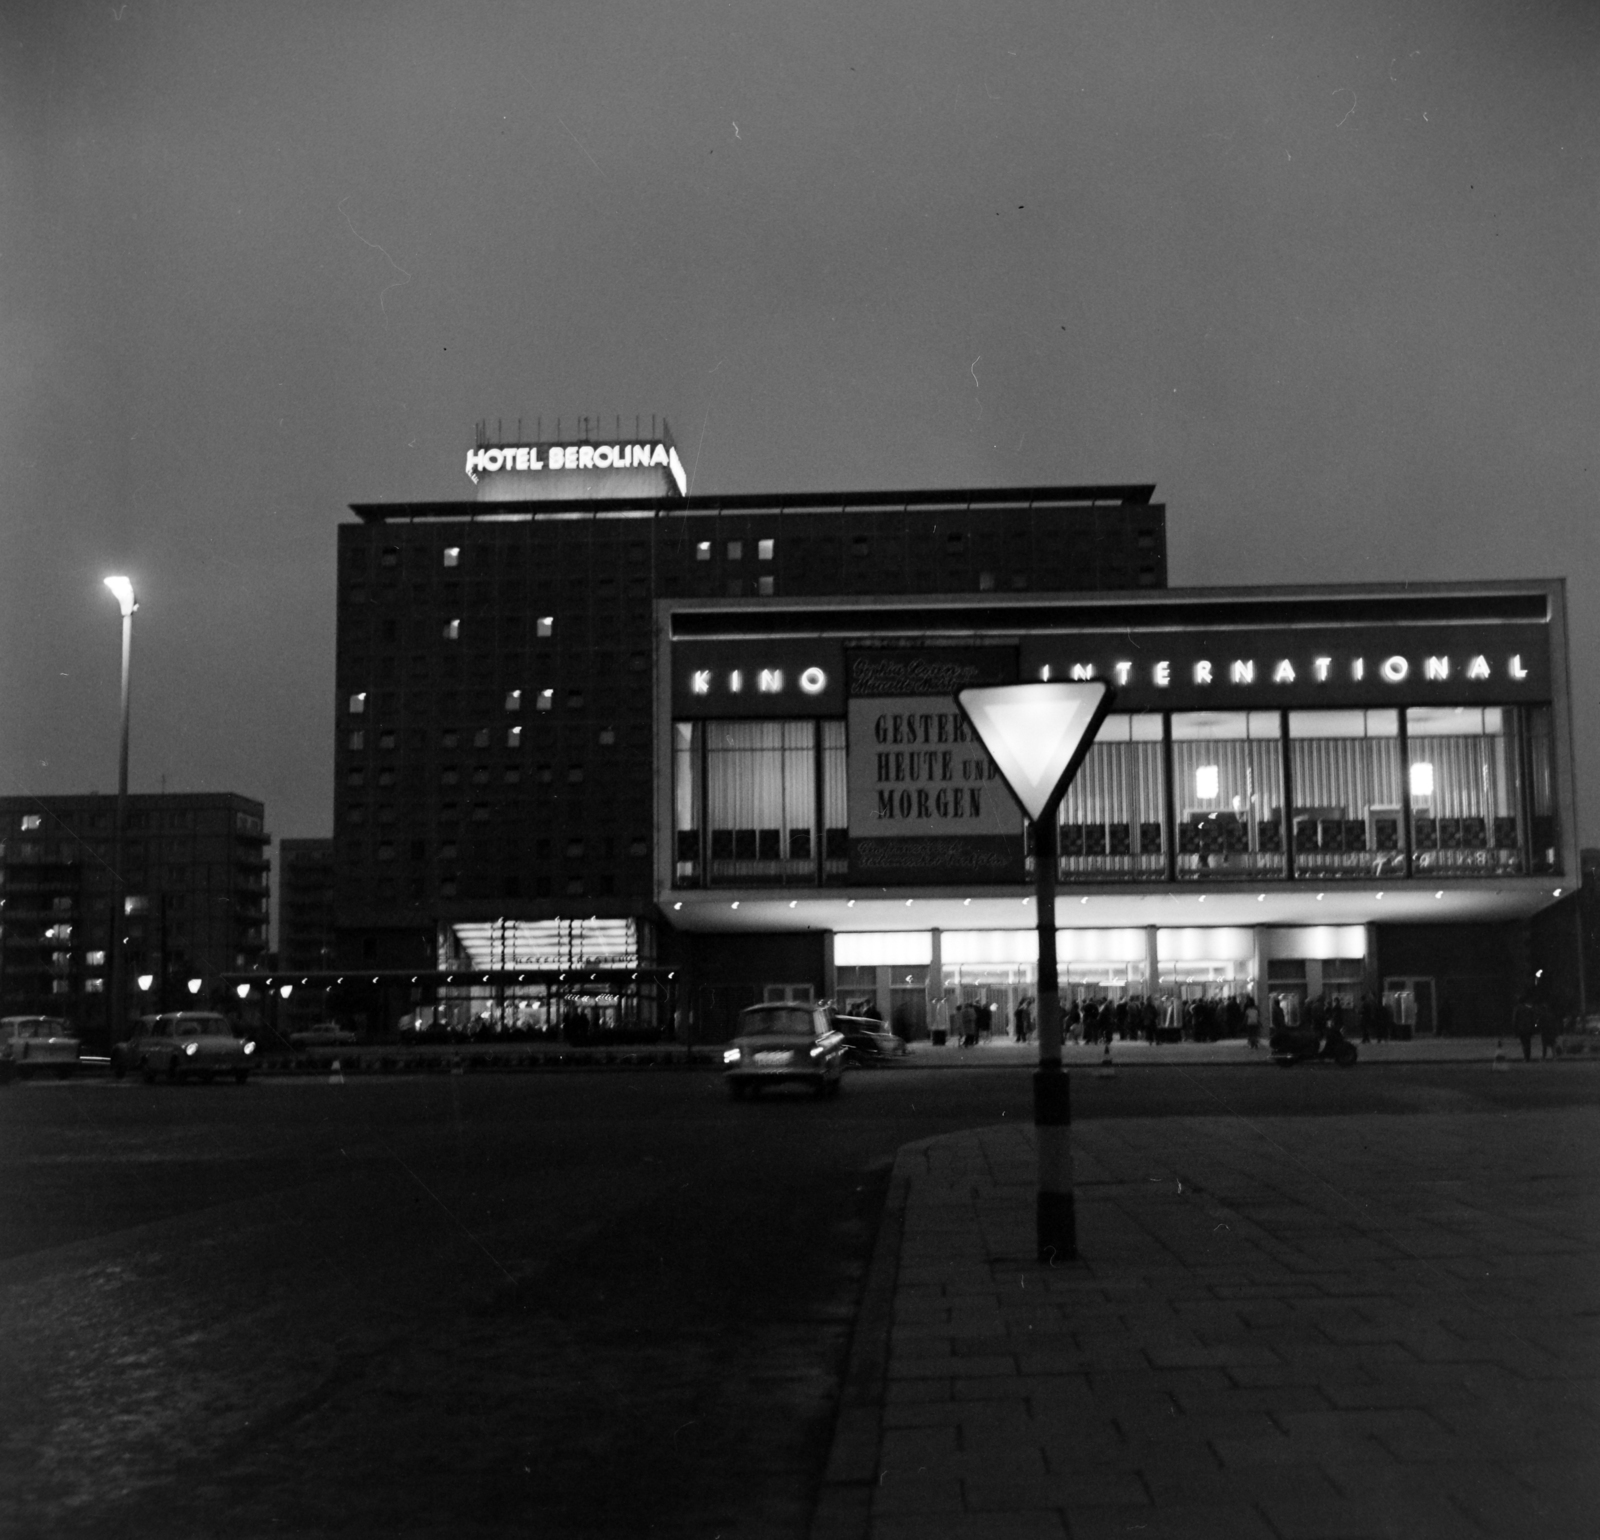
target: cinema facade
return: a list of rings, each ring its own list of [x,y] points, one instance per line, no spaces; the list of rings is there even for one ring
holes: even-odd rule
[[[373,1026],[422,1012],[549,1030],[725,1037],[738,1008],[759,998],[828,996],[876,1009],[912,1038],[961,999],[987,1000],[1003,1022],[1034,986],[1033,871],[1021,814],[955,710],[953,692],[970,684],[1095,677],[1116,687],[1115,707],[1061,808],[1058,915],[1062,986],[1076,997],[1278,995],[1292,1016],[1308,998],[1384,994],[1409,1032],[1500,1032],[1528,972],[1529,922],[1577,884],[1563,586],[1559,581],[1176,590],[1165,587],[1165,511],[1142,485],[699,499],[683,496],[675,458],[651,446],[587,458],[535,445],[525,459],[477,460],[474,502],[359,506],[341,531],[335,884],[340,973],[369,980]],[[568,473],[546,496],[536,473],[552,464]]]

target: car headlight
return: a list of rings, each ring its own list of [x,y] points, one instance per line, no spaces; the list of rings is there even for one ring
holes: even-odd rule
[[[243,1051],[246,1055],[253,1054],[256,1048],[256,1044],[252,1039],[243,1043]]]
[[[198,1051],[199,1043],[191,1041],[184,1044],[183,1051],[186,1056],[194,1056]]]
[[[819,1044],[810,1049],[810,1057],[815,1058],[823,1057],[828,1052],[826,1045]]]
[[[724,1050],[723,1057],[724,1064],[730,1064],[739,1062],[741,1055],[740,1050],[736,1048],[729,1048]]]

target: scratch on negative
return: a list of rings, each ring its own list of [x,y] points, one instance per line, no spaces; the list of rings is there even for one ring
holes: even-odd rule
[[[1343,118],[1336,124],[1336,128],[1342,128],[1353,114],[1358,103],[1356,93],[1350,88],[1336,88],[1329,94],[1338,94],[1343,91],[1348,91],[1352,98],[1352,105]]]
[[[560,125],[594,167],[603,178],[605,174],[592,155],[567,125],[561,117],[557,114],[557,120]]]
[[[341,199],[337,206],[340,213],[345,217],[347,225],[358,240],[379,252],[401,276],[399,280],[386,285],[380,292],[380,311],[384,311],[384,298],[389,290],[409,282],[411,275],[397,263],[381,245],[359,234],[344,207],[345,199]]]
[[[975,388],[981,388],[976,373],[975,367],[977,362],[982,360],[979,354],[972,362],[969,369],[974,379]]]

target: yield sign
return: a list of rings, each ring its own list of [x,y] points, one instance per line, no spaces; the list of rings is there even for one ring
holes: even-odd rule
[[[1051,682],[964,689],[955,698],[1030,819],[1037,821],[1051,802],[1066,787],[1086,755],[1111,704],[1113,691],[1105,681]]]

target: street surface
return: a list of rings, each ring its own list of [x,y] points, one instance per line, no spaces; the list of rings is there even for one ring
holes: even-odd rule
[[[413,1535],[804,1536],[827,1453],[861,1285],[895,1152],[908,1141],[1031,1117],[1025,1069],[926,1070],[902,1066],[851,1074],[835,1102],[782,1094],[732,1105],[714,1074],[671,1070],[263,1080],[245,1087],[33,1082],[0,1091],[0,1532],[10,1536]],[[1266,1064],[1211,1069],[1149,1068],[1073,1076],[1075,1118],[1222,1118],[1497,1113],[1537,1128],[1542,1110],[1600,1105],[1600,1064],[1426,1065],[1280,1070]]]

